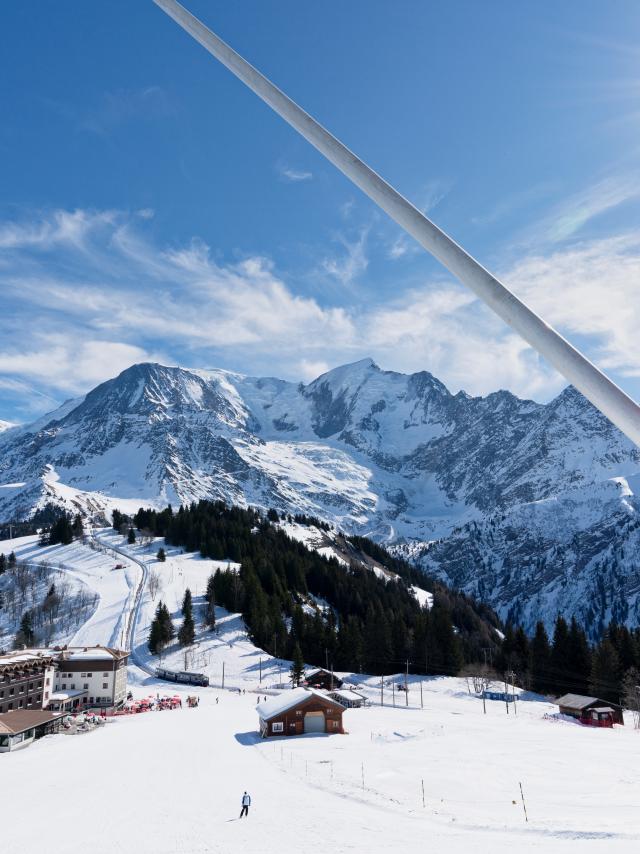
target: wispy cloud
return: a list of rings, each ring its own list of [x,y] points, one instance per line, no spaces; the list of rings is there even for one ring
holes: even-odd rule
[[[535,241],[546,240],[552,243],[558,243],[572,237],[582,230],[589,222],[627,202],[640,198],[640,172],[605,178],[562,201],[532,230]]]
[[[555,187],[551,182],[545,182],[508,195],[504,198],[499,200],[485,212],[472,217],[471,222],[480,226],[491,225],[506,218],[512,214],[546,198],[554,191]]]
[[[146,120],[162,118],[173,114],[175,110],[173,103],[164,89],[156,85],[134,89],[123,89],[105,93],[96,107],[80,117],[78,123],[79,129],[99,134],[106,134],[128,121],[135,120]]]
[[[309,171],[301,170],[290,167],[283,164],[278,164],[278,173],[283,180],[294,183],[308,181],[313,178],[313,173]]]
[[[323,270],[331,276],[336,278],[344,287],[350,287],[359,276],[366,271],[369,263],[366,248],[368,229],[362,229],[358,238],[351,242],[343,235],[338,235],[337,242],[343,247],[343,251],[337,256],[325,258],[322,263]]]
[[[427,214],[438,206],[448,194],[451,188],[450,183],[442,179],[433,179],[426,184],[422,191],[418,200],[418,205],[423,212]]]
[[[224,364],[240,369],[308,380],[335,364],[371,355],[384,367],[408,371],[427,368],[454,389],[483,394],[504,387],[524,396],[546,399],[564,385],[564,381],[469,292],[447,279],[428,277],[416,288],[399,285],[392,301],[356,304],[346,288],[368,269],[366,229],[353,240],[337,237],[341,251],[335,258],[325,259],[324,272],[345,286],[337,299],[320,301],[296,294],[267,258],[252,256],[227,265],[214,260],[208,246],[197,238],[181,246],[160,246],[147,236],[148,227],[138,216],[114,212],[57,212],[27,222],[0,224],[0,278],[5,310],[0,316],[0,389],[15,400],[26,398],[25,409],[50,408],[51,399],[79,394],[134,362],[152,359],[196,366]],[[536,310],[568,336],[589,342],[589,355],[619,376],[640,376],[636,334],[640,324],[640,305],[636,297],[640,273],[640,236],[633,234],[613,239],[584,241],[569,248],[556,246],[549,252],[527,253],[501,272],[503,279]]]

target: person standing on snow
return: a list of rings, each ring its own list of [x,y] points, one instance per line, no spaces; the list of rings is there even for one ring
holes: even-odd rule
[[[242,798],[242,807],[240,817],[247,816],[248,818],[248,811],[251,804],[251,798],[247,792],[245,791]]]

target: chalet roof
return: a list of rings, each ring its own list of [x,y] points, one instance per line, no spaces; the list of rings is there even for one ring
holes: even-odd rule
[[[570,693],[562,696],[556,700],[557,705],[576,710],[582,710],[598,702],[602,706],[622,708],[618,704],[603,700],[599,698],[575,694]]]
[[[305,688],[296,688],[257,705],[256,710],[259,716],[263,720],[269,720],[307,701],[312,698],[316,698],[326,704],[343,711],[343,706],[339,703],[331,699],[327,695],[313,689]]]
[[[59,718],[64,717],[66,713],[58,713],[41,710],[15,710],[0,714],[0,733],[5,734],[15,734],[20,733],[37,726],[48,723]]]
[[[592,697],[569,693],[557,699],[557,705],[578,710],[581,710],[598,701],[598,697]]]

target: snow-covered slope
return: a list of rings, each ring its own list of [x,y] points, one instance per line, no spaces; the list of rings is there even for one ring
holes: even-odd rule
[[[530,626],[542,605],[549,620],[557,610],[580,611],[594,626],[611,616],[640,616],[633,552],[640,483],[640,452],[571,387],[547,405],[521,400],[504,390],[483,398],[452,394],[428,372],[406,375],[382,370],[368,359],[327,372],[305,387],[273,378],[256,378],[219,370],[198,371],[152,364],[138,364],[34,424],[0,433],[0,519],[27,516],[48,503],[95,512],[183,502],[205,497],[318,516],[339,528],[391,543],[436,573],[488,599],[503,614],[519,614]]]

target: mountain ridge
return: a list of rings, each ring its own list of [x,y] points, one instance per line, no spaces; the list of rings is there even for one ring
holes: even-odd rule
[[[382,369],[370,358],[329,370],[306,385],[269,377],[254,377],[218,369],[198,370],[145,362],[135,365],[35,422],[0,432],[0,518],[24,518],[49,503],[88,513],[181,503],[206,498],[316,516],[349,533],[363,534],[386,543],[459,588],[488,601],[504,617],[519,617],[530,627],[536,610],[569,609],[595,628],[610,616],[631,620],[640,615],[636,584],[640,591],[640,570],[623,546],[632,546],[638,509],[640,451],[570,386],[547,404],[521,399],[504,389],[483,397],[452,393],[427,370],[408,375]],[[603,596],[598,579],[607,578]]]

